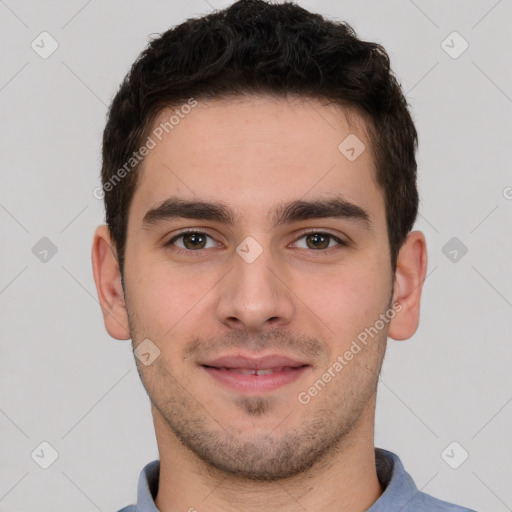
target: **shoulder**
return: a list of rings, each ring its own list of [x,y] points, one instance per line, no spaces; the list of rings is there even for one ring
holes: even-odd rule
[[[384,489],[384,492],[374,505],[368,512],[387,512],[393,510],[399,510],[402,512],[474,512],[476,511],[444,501],[422,492],[418,489],[409,473],[406,471],[398,455],[386,450],[379,448],[375,448],[377,471],[380,483]]]
[[[406,509],[405,507],[402,512],[471,512],[476,512],[474,510],[444,501],[419,491],[414,498],[408,503]]]

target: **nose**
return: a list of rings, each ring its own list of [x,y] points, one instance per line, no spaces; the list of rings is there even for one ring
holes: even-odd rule
[[[222,281],[218,290],[219,296],[216,311],[217,317],[219,322],[233,329],[245,330],[249,332],[259,332],[284,326],[290,323],[295,310],[291,288],[282,269],[273,259],[269,250],[265,249],[257,259],[249,263],[237,254],[233,254],[233,268]]]

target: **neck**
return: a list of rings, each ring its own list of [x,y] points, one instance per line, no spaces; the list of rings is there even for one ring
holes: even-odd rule
[[[200,460],[178,441],[158,412],[153,407],[153,413],[160,457],[159,491],[154,503],[161,512],[191,511],[234,512],[241,509],[251,512],[258,512],[276,508],[283,512],[295,511],[299,508],[305,510],[321,510],[325,512],[364,512],[379,498],[383,491],[377,477],[374,446],[374,425],[375,396],[361,416],[359,422],[345,438],[321,460],[306,472],[298,476],[271,482],[262,482],[249,480],[222,472]]]

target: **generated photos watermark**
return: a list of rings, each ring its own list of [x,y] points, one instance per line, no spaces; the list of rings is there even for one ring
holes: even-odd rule
[[[101,200],[105,197],[105,194],[113,190],[120,182],[124,178],[136,167],[141,163],[145,156],[161,142],[165,134],[170,133],[191,111],[199,103],[193,98],[191,98],[178,109],[175,109],[173,114],[165,121],[159,124],[151,133],[147,138],[145,142],[138,150],[133,152],[126,162],[102,186],[98,186],[93,190],[93,194],[96,199]]]
[[[372,339],[379,334],[400,311],[404,308],[400,303],[395,303],[385,313],[381,313],[378,320],[376,320],[372,326],[366,328],[358,334],[357,338],[353,340],[349,349],[342,355],[338,355],[336,359],[331,365],[314,384],[305,391],[300,392],[297,397],[300,404],[306,405],[311,402],[311,399],[324,389],[328,383],[342,371],[356,355],[358,355],[367,344],[370,338]]]

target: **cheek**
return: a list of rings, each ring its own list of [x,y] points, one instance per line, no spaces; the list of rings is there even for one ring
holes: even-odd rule
[[[197,317],[202,305],[202,300],[215,285],[218,280],[218,276],[215,272],[204,269],[198,272],[198,268],[187,267],[178,267],[161,258],[151,259],[151,256],[140,253],[133,256],[126,273],[126,285],[131,299],[132,309],[136,313],[137,327],[149,332],[155,337],[170,336],[170,330],[182,328],[185,319]]]
[[[322,320],[336,338],[348,342],[366,328],[372,325],[387,306],[391,290],[391,278],[383,273],[381,265],[365,262],[360,264],[348,265],[337,272],[329,273],[328,277],[319,282],[306,281],[298,295],[306,298],[305,302]]]

